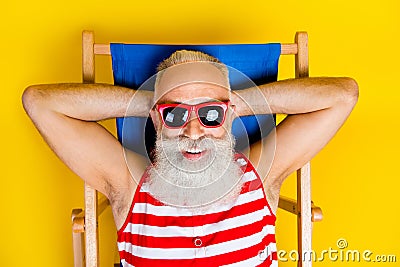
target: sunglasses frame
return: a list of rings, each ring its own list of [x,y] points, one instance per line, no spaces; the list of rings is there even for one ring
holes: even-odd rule
[[[188,124],[192,111],[195,111],[196,116],[201,125],[206,128],[216,128],[220,127],[224,124],[226,116],[227,110],[230,104],[230,103],[229,99],[228,101],[222,101],[208,102],[200,103],[195,105],[191,105],[180,103],[178,103],[156,104],[156,108],[160,115],[164,126],[167,128],[172,129],[179,129],[183,128]],[[218,106],[222,108],[224,112],[223,113],[224,115],[222,121],[219,125],[215,126],[210,126],[204,125],[200,118],[198,113],[199,109],[203,107],[207,107],[208,106]],[[182,126],[175,127],[167,125],[164,119],[163,112],[166,108],[172,108],[179,107],[184,108],[188,110],[189,114],[186,120]]]

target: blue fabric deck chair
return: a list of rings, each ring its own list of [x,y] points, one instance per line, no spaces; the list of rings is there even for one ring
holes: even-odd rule
[[[295,55],[295,70],[296,78],[308,76],[308,37],[306,32],[296,32],[295,42],[291,44],[275,44],[205,45],[159,45],[115,44],[95,44],[94,39],[94,33],[90,31],[83,31],[83,59],[82,66],[84,83],[95,83],[95,67],[94,60],[96,55],[112,55],[112,63],[114,74],[114,81],[116,85],[137,89],[150,77],[155,74],[157,64],[170,55],[174,51],[184,49],[201,51],[216,57],[225,64],[241,72],[245,76],[230,76],[232,90],[239,90],[249,87],[249,80],[243,77],[248,76],[256,85],[273,81],[277,78],[279,55]],[[98,200],[96,191],[85,183],[85,209],[73,209],[72,214],[72,221],[74,252],[74,267],[87,266],[93,267],[99,265],[98,251],[97,222],[99,214],[107,207],[108,201],[103,198]],[[311,201],[310,176],[310,164],[308,163],[297,171],[297,200],[280,196],[279,207],[296,215],[298,220],[298,251],[301,256],[303,251],[311,251],[311,239],[312,221],[318,221],[322,219],[322,213],[319,207],[314,206]],[[128,148],[144,155],[150,151],[153,145],[155,135],[153,126],[146,118],[117,118],[117,132],[118,138],[123,145]],[[241,150],[251,143],[267,135],[273,129],[275,120],[273,115],[246,116],[236,120],[232,126],[232,132],[237,140],[237,149]],[[297,266],[311,266],[312,261],[299,261]],[[136,129],[146,129],[145,133]],[[146,144],[142,141],[146,139]],[[119,266],[118,262],[115,266]]]
[[[258,85],[277,80],[278,65],[281,49],[281,44],[247,44],[225,45],[155,45],[133,44],[110,44],[115,85],[138,89],[142,87],[146,90],[152,90],[154,83],[142,86],[147,80],[155,74],[158,63],[170,56],[175,51],[184,49],[200,51],[215,57],[231,68],[229,72],[231,90],[239,90],[251,87],[253,82]],[[152,121],[146,118],[130,117],[128,118],[117,118],[117,131],[119,140],[126,147],[134,151],[145,155],[150,153],[154,146],[155,132]],[[236,140],[236,149],[241,150],[264,137],[273,129],[275,121],[273,115],[245,116],[235,120],[232,127],[232,132]]]

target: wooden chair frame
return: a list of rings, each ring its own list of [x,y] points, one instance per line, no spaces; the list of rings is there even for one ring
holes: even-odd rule
[[[74,254],[74,267],[97,267],[99,264],[98,249],[98,232],[97,223],[98,217],[108,205],[108,200],[104,198],[98,201],[98,192],[85,183],[85,209],[74,209],[72,212],[72,223]],[[298,254],[303,256],[303,252],[311,251],[312,231],[312,222],[322,220],[322,212],[320,208],[315,206],[311,200],[311,187],[310,162],[307,162],[301,169],[297,170],[297,201],[286,197],[280,196],[278,207],[297,215],[298,241]],[[83,45],[82,58],[82,65],[83,83],[95,83],[95,55],[111,55],[109,44],[96,44],[94,41],[94,32],[90,31],[83,31],[82,36]],[[306,32],[296,32],[294,43],[286,44],[281,44],[281,55],[295,55],[295,78],[309,77],[308,54],[308,36]],[[312,265],[311,261],[302,261],[302,256],[298,262],[298,267],[308,267]]]

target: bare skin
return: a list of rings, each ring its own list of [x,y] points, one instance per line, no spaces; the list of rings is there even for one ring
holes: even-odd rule
[[[62,161],[73,171],[91,186],[105,195],[110,200],[117,229],[121,227],[127,215],[137,185],[132,177],[140,178],[149,162],[141,156],[130,151],[127,157],[131,171],[129,171],[121,144],[105,129],[96,122],[104,119],[124,116],[126,112],[130,115],[148,117],[148,111],[152,105],[153,93],[137,91],[135,110],[127,110],[135,90],[103,84],[53,84],[51,85],[35,85],[27,88],[22,96],[24,108],[45,140]],[[305,164],[323,148],[341,127],[351,112],[358,99],[358,85],[352,78],[303,78],[305,79],[287,80],[263,85],[259,87],[270,105],[272,113],[290,114],[276,127],[276,150],[272,166],[264,180],[264,187],[269,202],[274,212],[277,208],[280,188],[286,177],[291,173]],[[251,105],[256,112],[263,104],[255,95],[252,88],[230,94],[218,85],[199,83],[183,85],[165,94],[155,93],[163,96],[162,101],[186,102],[207,97],[224,100],[231,97],[231,105],[226,123],[234,119],[234,110],[237,115],[247,115],[251,112],[241,98],[252,99]],[[157,129],[169,136],[175,136],[181,134],[193,139],[199,138],[203,135],[221,136],[223,128],[205,128],[194,118],[181,130],[162,130],[159,114],[152,110],[151,115]],[[251,160],[256,160],[262,148],[261,141],[252,145],[249,156]],[[172,80],[171,85],[178,83]],[[267,136],[265,142],[270,142]],[[202,87],[201,91],[195,86]]]

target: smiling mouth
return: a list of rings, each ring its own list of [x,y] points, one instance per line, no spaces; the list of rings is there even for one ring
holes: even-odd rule
[[[190,148],[190,149],[182,151],[183,156],[188,159],[191,160],[197,160],[204,156],[204,155],[206,152],[206,150],[204,150],[197,148]]]

